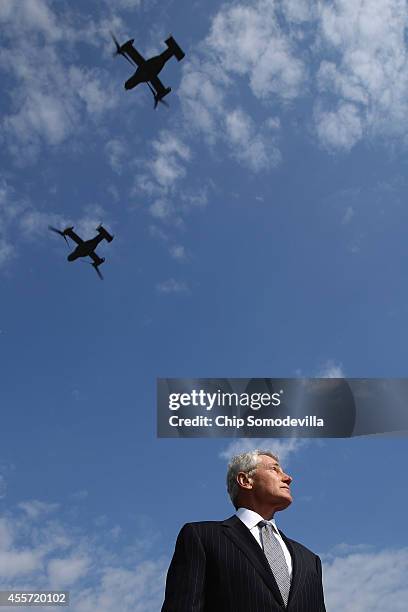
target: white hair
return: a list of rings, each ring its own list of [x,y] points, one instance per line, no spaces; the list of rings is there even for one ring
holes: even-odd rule
[[[257,469],[259,462],[259,457],[265,455],[279,461],[278,457],[269,450],[256,449],[251,451],[243,453],[233,457],[230,461],[228,465],[226,482],[228,493],[235,508],[238,508],[238,496],[240,491],[240,487],[237,481],[237,476],[239,472],[244,472],[250,477]]]

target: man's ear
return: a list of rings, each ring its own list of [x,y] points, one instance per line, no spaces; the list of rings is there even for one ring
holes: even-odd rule
[[[240,487],[241,487],[248,490],[252,489],[253,483],[252,477],[251,479],[246,472],[239,472],[237,475],[237,481]]]

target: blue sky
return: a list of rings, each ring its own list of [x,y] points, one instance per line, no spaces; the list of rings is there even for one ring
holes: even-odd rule
[[[263,444],[275,449],[294,478],[294,505],[276,518],[281,529],[322,555],[328,610],[357,612],[407,609],[408,550],[405,522],[407,441],[404,437],[311,441],[156,440],[156,377],[406,376],[407,316],[407,208],[408,60],[405,37],[408,8],[403,0],[313,2],[306,0],[195,3],[124,0],[113,2],[53,2],[49,0],[3,0],[0,6],[0,160],[0,351],[1,355],[0,548],[1,588],[64,588],[70,590],[74,612],[116,611],[155,612],[160,608],[165,574],[179,528],[186,521],[226,518],[233,512],[223,487],[227,459],[233,452]],[[144,55],[160,52],[170,31],[187,55],[181,63],[170,60],[161,74],[164,85],[171,85],[170,108],[154,108],[148,88],[122,89],[131,69],[122,58],[112,59],[111,28],[122,42],[131,37]],[[100,220],[116,236],[112,244],[102,246],[104,282],[80,262],[66,263],[67,245],[46,227],[73,224],[80,234],[90,238]]]

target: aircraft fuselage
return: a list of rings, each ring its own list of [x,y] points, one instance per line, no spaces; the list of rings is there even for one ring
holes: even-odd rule
[[[103,238],[103,235],[99,235],[94,238],[83,242],[76,247],[73,252],[67,256],[68,261],[74,261],[79,258],[89,256],[96,248]]]
[[[140,65],[132,76],[125,83],[125,89],[131,89],[140,83],[147,82],[156,77],[157,77],[170,57],[172,57],[173,53],[170,49],[166,49],[164,52],[157,56],[151,58]]]

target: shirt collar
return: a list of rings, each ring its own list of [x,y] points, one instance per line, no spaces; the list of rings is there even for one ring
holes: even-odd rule
[[[254,511],[243,507],[241,507],[237,510],[236,515],[246,526],[250,530],[254,528],[260,521],[265,520],[263,517]],[[277,527],[274,519],[273,518],[268,521],[277,531]]]

